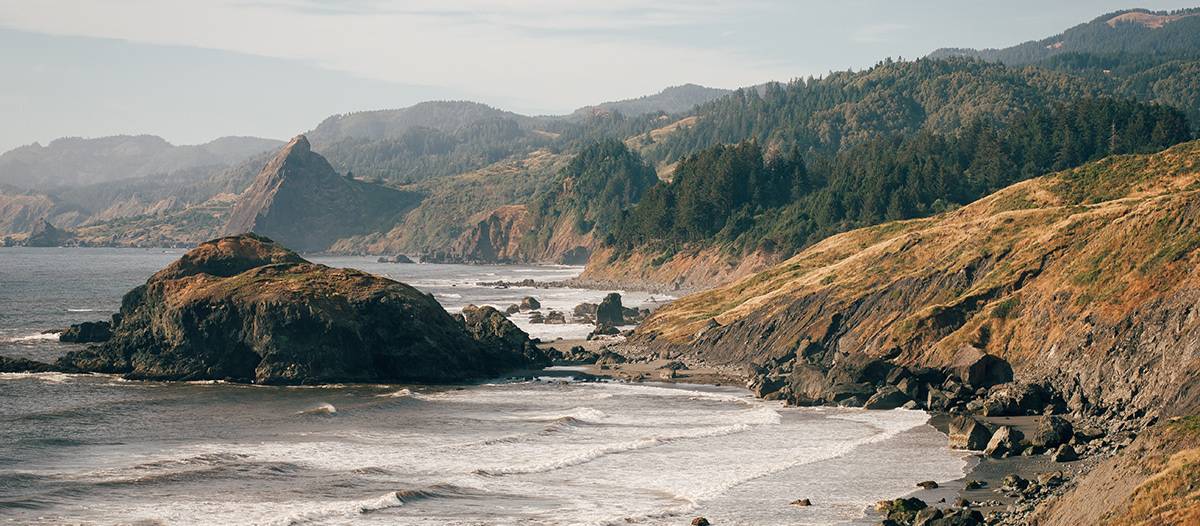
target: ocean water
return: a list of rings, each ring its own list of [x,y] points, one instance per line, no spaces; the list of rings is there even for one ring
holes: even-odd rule
[[[354,385],[296,388],[203,383],[132,382],[108,375],[0,374],[0,524],[293,524],[504,525],[685,524],[699,514],[718,525],[839,524],[862,522],[865,508],[874,501],[907,493],[919,481],[961,478],[966,460],[945,447],[945,438],[928,425],[924,412],[789,407],[754,399],[742,388],[574,381],[570,368],[557,368],[537,380],[462,386]],[[160,251],[104,249],[0,249],[0,354],[50,359],[71,347],[38,336],[41,330],[108,316],[117,307],[121,294],[179,255]],[[452,311],[468,303],[504,305],[531,293],[549,307],[568,310],[581,300],[596,301],[608,291],[495,289],[473,286],[476,281],[567,278],[578,268],[377,264],[366,258],[314,258],[326,264],[355,267],[403,280],[432,293]],[[544,338],[578,336],[578,329],[552,325]],[[812,508],[789,506],[797,498],[811,498]],[[630,293],[628,304],[650,299]]]

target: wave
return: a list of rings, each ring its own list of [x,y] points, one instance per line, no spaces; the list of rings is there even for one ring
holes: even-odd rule
[[[19,373],[0,373],[0,380],[26,380],[30,379],[43,381],[44,382],[58,384],[65,383],[74,377],[79,376],[90,376],[88,375],[72,374],[53,372],[21,372]]]
[[[413,393],[407,388],[404,388],[399,390],[387,393],[376,395],[376,397],[389,398],[396,398],[413,397]]]
[[[436,297],[451,299],[461,299],[463,295],[454,293],[436,293]]]
[[[315,523],[323,523],[332,518],[341,516],[352,520],[356,517],[411,504],[418,501],[439,498],[450,498],[467,495],[467,489],[451,484],[438,484],[423,488],[408,489],[389,492],[379,496],[358,500],[318,503],[315,509],[303,510],[283,518],[274,523],[288,526]]]
[[[656,447],[678,441],[717,437],[742,433],[763,425],[778,425],[782,420],[775,411],[770,411],[775,417],[756,416],[757,421],[709,428],[697,428],[678,433],[662,434],[630,441],[602,446],[587,450],[577,454],[531,465],[478,469],[471,473],[482,476],[495,477],[509,475],[544,473],[587,463],[608,455],[624,453]],[[757,411],[751,413],[764,414]]]
[[[88,308],[66,308],[67,312],[75,312],[79,313],[84,312],[96,312],[100,309]]]
[[[297,412],[296,415],[332,415],[337,413],[336,407],[331,404],[326,402],[322,402],[314,407]]]
[[[9,338],[5,341],[13,343],[44,341],[57,341],[59,338],[60,330],[55,332],[42,332]]]

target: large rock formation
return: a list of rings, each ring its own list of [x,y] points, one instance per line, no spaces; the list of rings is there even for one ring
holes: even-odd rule
[[[494,375],[508,369],[543,363],[522,332],[489,316],[468,317],[468,326],[450,316],[432,297],[401,283],[349,269],[337,269],[311,263],[263,236],[244,234],[203,243],[124,296],[108,342],[66,355],[58,364],[61,368],[126,374],[130,378],[176,380],[224,379],[270,384],[304,384],[334,382],[449,382]]]
[[[301,251],[323,251],[340,239],[356,235],[386,231],[399,222],[404,214],[420,201],[417,195],[383,186],[340,176],[324,158],[311,150],[308,140],[302,135],[291,140],[262,170],[235,205],[225,229],[228,235],[253,232],[271,237],[292,248]]]
[[[529,233],[531,222],[527,208],[523,205],[508,205],[485,214],[457,238],[449,251],[463,260],[489,262],[508,262],[523,261],[529,259],[521,251],[521,240]]]
[[[56,247],[63,246],[73,241],[73,237],[71,233],[57,228],[46,220],[42,219],[36,223],[24,242],[24,246],[37,247]]]
[[[685,297],[656,312],[639,330],[633,344],[712,365],[738,367],[752,375],[787,377],[797,402],[807,393],[826,403],[860,387],[877,388],[884,380],[869,367],[934,368],[946,376],[921,381],[912,392],[932,404],[971,396],[979,390],[1011,379],[1050,387],[1071,412],[1137,418],[1158,413],[1186,413],[1200,407],[1200,320],[1195,307],[1200,301],[1200,142],[1192,142],[1152,155],[1114,157],[1073,170],[1019,183],[953,212],[930,218],[884,224],[834,236],[759,274],[707,292]]]

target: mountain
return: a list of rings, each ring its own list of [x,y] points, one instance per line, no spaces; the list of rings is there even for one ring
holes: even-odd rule
[[[371,232],[386,231],[419,201],[419,196],[380,185],[360,181],[338,174],[322,156],[313,152],[306,137],[301,135],[290,141],[262,170],[248,189],[239,197],[230,214],[224,231],[230,234],[252,232],[271,237],[299,251],[322,251],[341,238]]]
[[[1101,16],[1091,21],[1071,28],[1060,34],[1002,49],[986,49],[942,48],[930,53],[930,58],[964,56],[1015,65],[1031,64],[1058,55],[1071,53],[1104,55],[1117,54],[1155,54],[1165,56],[1197,56],[1200,51],[1200,8],[1173,11],[1153,11],[1141,9],[1123,10]]]
[[[278,148],[282,143],[273,140],[250,137],[224,137],[202,145],[175,146],[157,136],[141,135],[137,136],[115,136],[92,139],[76,138],[59,138],[44,146],[36,143],[9,151],[0,156],[0,183],[22,188],[44,191],[158,175],[164,175],[202,167],[223,167],[237,163],[255,154]]]
[[[656,94],[636,98],[610,102],[580,108],[573,112],[572,117],[580,118],[599,114],[617,112],[629,116],[635,116],[651,113],[679,114],[689,111],[696,106],[729,94],[731,90],[707,87],[694,84],[685,84],[678,86],[671,86]]]

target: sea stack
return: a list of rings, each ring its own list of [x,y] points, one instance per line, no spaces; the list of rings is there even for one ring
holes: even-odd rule
[[[309,141],[303,134],[291,139],[261,171],[250,187],[238,198],[224,232],[229,235],[252,232],[270,237],[291,248],[303,252],[323,251],[340,239],[373,232],[386,231],[396,224],[402,216],[419,202],[419,196],[381,185],[343,177],[320,155],[312,151]]]
[[[490,319],[486,327],[468,327],[448,314],[432,297],[402,283],[358,271],[314,264],[267,238],[250,233],[205,242],[125,295],[119,314],[115,316],[110,340],[64,356],[57,365],[64,368],[122,374],[135,379],[180,380],[224,380],[270,384],[313,384],[337,382],[453,382],[492,376],[514,368],[542,365],[545,360],[530,343],[526,335],[506,320]]]

